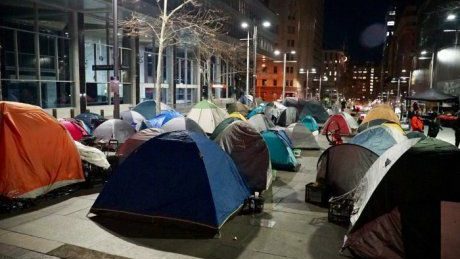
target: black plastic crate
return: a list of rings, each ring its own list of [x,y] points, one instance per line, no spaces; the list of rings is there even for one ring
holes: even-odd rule
[[[335,200],[331,199],[329,202],[328,221],[339,225],[348,226],[350,223],[350,219],[353,209],[353,200],[351,199],[339,199]]]
[[[313,182],[306,185],[305,198],[305,202],[323,206],[327,206],[328,202],[328,195],[326,185],[325,185],[321,183]]]

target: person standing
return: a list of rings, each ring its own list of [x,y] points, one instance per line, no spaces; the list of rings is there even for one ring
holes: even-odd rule
[[[458,112],[457,115],[457,119],[454,121],[453,128],[455,132],[455,146],[458,147],[460,143],[460,112]]]
[[[420,111],[416,110],[414,115],[411,119],[411,125],[412,131],[417,131],[423,133],[424,133],[424,126],[423,122],[420,117],[419,112]]]
[[[443,130],[443,128],[441,126],[439,118],[437,117],[437,113],[435,112],[433,112],[429,121],[428,127],[428,136],[434,138],[438,135],[439,131],[439,130]]]

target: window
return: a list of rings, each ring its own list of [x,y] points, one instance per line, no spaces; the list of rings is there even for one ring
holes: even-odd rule
[[[262,81],[262,86],[267,86],[267,81],[268,80],[264,79]]]
[[[277,74],[278,72],[278,67],[276,66],[274,66],[273,71],[274,74]]]
[[[288,26],[287,28],[287,32],[290,34],[294,34],[295,32],[295,27],[293,26]]]
[[[295,45],[295,41],[293,40],[287,40],[287,47],[294,47]]]
[[[277,80],[275,78],[273,81],[273,86],[277,86]]]

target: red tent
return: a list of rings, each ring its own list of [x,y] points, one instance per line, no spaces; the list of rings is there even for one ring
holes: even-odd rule
[[[89,135],[91,135],[84,129],[83,125],[81,125],[79,121],[72,119],[59,119],[59,123],[65,127],[75,141],[78,141],[82,139],[82,137]]]
[[[358,127],[356,120],[348,114],[343,112],[343,113],[336,114],[331,116],[325,123],[321,133],[325,135],[328,131],[331,132],[338,130],[340,135],[347,136],[354,135]]]

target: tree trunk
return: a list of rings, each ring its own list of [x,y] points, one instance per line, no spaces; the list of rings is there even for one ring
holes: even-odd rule
[[[163,59],[164,43],[165,41],[164,36],[167,19],[166,13],[167,11],[167,0],[164,0],[164,11],[162,25],[160,34],[160,38],[158,40],[159,43],[158,54],[157,69],[156,74],[155,93],[156,93],[155,97],[156,107],[156,114],[159,114],[161,111],[161,83],[163,68],[162,69]]]
[[[212,100],[212,95],[211,78],[211,60],[212,59],[208,58],[206,60],[206,68],[207,78],[206,76],[208,91],[208,95],[207,99],[210,100]]]

